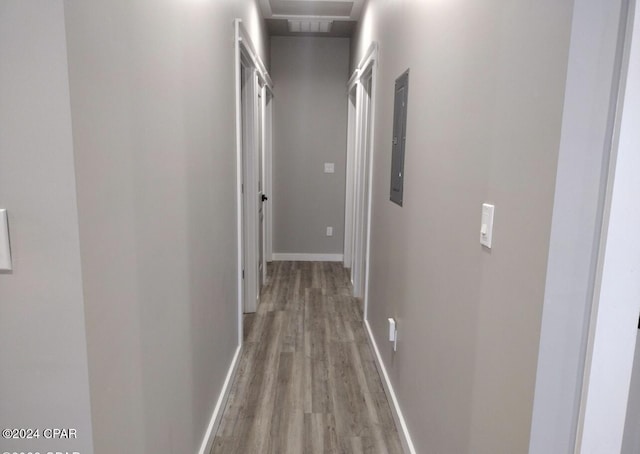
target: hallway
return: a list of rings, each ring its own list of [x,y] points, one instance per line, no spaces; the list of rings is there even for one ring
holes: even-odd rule
[[[159,0],[1,0],[0,7],[0,365],[0,454],[31,452],[89,454],[435,453],[440,454],[640,454],[640,203],[640,0]],[[77,437],[54,439],[42,435],[46,428],[66,430]]]
[[[243,351],[233,387],[212,449],[212,453],[402,453],[400,441],[366,335],[360,304],[351,294],[350,281],[341,263],[317,262],[272,262],[269,267],[270,278],[262,293],[262,300],[256,313],[245,315]]]

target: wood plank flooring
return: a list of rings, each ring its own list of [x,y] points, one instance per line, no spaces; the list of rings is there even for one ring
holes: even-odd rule
[[[402,453],[400,441],[367,338],[359,301],[352,297],[349,279],[341,263],[309,262],[273,262],[268,269],[270,278],[262,293],[262,301],[256,314],[245,315],[244,326],[245,340],[236,376],[211,452],[217,454],[354,453]]]

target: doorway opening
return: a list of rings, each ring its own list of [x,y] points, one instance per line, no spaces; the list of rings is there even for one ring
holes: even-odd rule
[[[368,272],[371,212],[373,153],[375,101],[374,97],[377,55],[377,47],[374,42],[356,70],[349,83],[348,116],[347,187],[345,205],[345,229],[344,266],[350,269],[350,274],[354,296],[363,300],[365,321],[367,317]]]
[[[266,244],[269,243],[270,231],[265,216],[265,207],[269,198],[265,193],[266,168],[265,163],[270,163],[270,115],[266,112],[273,96],[271,80],[262,62],[255,51],[241,20],[236,20],[236,139],[237,143],[238,257],[238,302],[239,343],[242,343],[242,314],[254,312],[258,309],[261,286],[266,282]]]

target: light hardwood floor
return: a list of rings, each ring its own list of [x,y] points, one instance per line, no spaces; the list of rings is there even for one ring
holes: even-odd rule
[[[245,316],[244,330],[245,339],[238,369],[211,452],[216,454],[384,453],[402,453],[399,438],[366,335],[359,302],[352,297],[348,276],[340,263],[310,262],[273,262],[269,267],[270,278],[262,293],[262,300],[256,314]]]

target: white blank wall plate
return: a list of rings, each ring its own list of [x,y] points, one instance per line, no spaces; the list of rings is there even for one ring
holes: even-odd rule
[[[333,163],[324,163],[324,173],[335,173],[335,164]]]
[[[8,222],[8,218],[6,209],[0,209],[0,271],[8,271],[12,270],[12,265],[10,245],[9,234]]]
[[[484,246],[488,248],[492,248],[492,240],[493,226],[494,214],[495,206],[493,205],[484,203],[482,206],[481,229],[480,230],[480,243]]]

